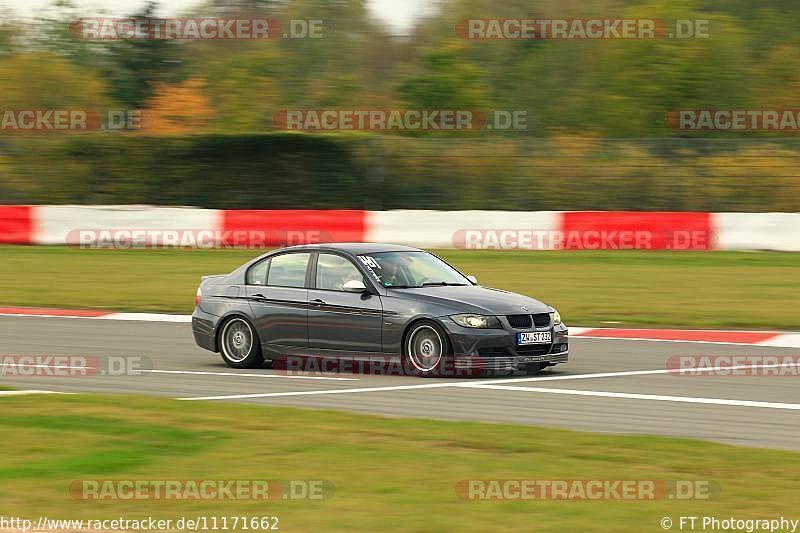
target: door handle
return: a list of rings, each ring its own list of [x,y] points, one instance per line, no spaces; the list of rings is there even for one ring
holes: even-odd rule
[[[311,303],[317,305],[325,305],[326,302],[323,300],[318,298],[316,299],[311,300]]]
[[[265,299],[265,297],[264,295],[260,293],[255,293],[257,294],[253,294],[252,297],[258,299]]]

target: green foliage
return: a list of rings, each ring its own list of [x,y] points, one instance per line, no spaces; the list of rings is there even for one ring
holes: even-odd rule
[[[798,142],[790,140],[735,143],[696,139],[638,141],[590,139],[564,136],[526,141],[504,138],[377,137],[364,134],[308,134],[280,132],[242,135],[214,134],[167,136],[76,134],[64,138],[8,139],[0,163],[0,198],[7,203],[67,203],[192,205],[215,208],[304,208],[577,210],[800,211],[800,180],[795,169]]]
[[[479,109],[486,106],[488,98],[487,91],[488,87],[482,79],[482,71],[474,65],[468,63],[463,56],[464,46],[459,42],[452,42],[431,52],[424,57],[423,68],[420,74],[410,77],[401,84],[399,91],[407,108],[414,109]]]
[[[39,202],[64,203],[159,203],[171,205],[196,205],[220,208],[243,208],[269,205],[275,207],[359,207],[361,198],[359,190],[364,173],[351,145],[345,138],[279,133],[276,134],[171,136],[163,137],[116,135],[75,135],[61,142],[39,142],[29,151],[30,141],[12,157],[15,171],[25,176],[31,185],[27,192],[12,200],[18,202],[26,198]],[[53,165],[65,160],[72,164],[54,170]],[[0,174],[0,188],[5,179]]]
[[[188,78],[205,78],[209,99],[220,111],[208,129],[221,132],[267,131],[274,113],[283,109],[346,108],[419,108],[527,110],[535,127],[518,135],[541,136],[564,132],[615,137],[674,136],[666,122],[668,112],[684,108],[740,108],[784,104],[795,94],[800,17],[788,3],[772,2],[766,7],[744,2],[700,2],[696,0],[628,0],[621,2],[577,2],[502,0],[447,0],[432,18],[419,21],[411,37],[391,37],[388,29],[369,16],[364,1],[293,0],[288,2],[213,3],[193,11],[229,17],[266,17],[282,21],[281,33],[291,31],[289,20],[322,20],[321,38],[282,38],[252,41],[80,41],[69,35],[69,21],[80,16],[75,7],[64,3],[53,18],[43,19],[30,31],[29,46],[13,46],[14,54],[48,51],[68,58],[104,81],[111,99],[126,108],[145,107],[156,83],[176,83]],[[456,34],[458,20],[477,17],[596,18],[661,19],[671,31],[677,20],[709,20],[708,37],[614,40],[464,40]],[[8,24],[0,26],[0,48],[11,49],[11,35],[21,29]],[[134,17],[150,17],[156,5],[150,4]]]
[[[183,72],[178,69],[179,63],[174,56],[177,51],[175,41],[153,40],[134,40],[130,41],[114,41],[105,46],[106,56],[103,61],[105,68],[105,75],[109,80],[111,92],[115,99],[127,109],[137,109],[145,107],[147,101],[153,94],[153,85],[158,82],[176,81],[182,78]],[[150,2],[143,11],[131,18],[139,19],[155,17],[156,3]]]

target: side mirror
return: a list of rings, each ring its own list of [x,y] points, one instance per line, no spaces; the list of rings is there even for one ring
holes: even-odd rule
[[[473,275],[467,275],[466,277],[472,284],[477,285],[478,283],[477,278]]]
[[[365,284],[360,280],[350,280],[345,282],[342,287],[344,291],[348,292],[359,293],[367,291]]]

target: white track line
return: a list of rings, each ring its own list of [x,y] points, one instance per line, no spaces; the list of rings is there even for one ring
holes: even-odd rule
[[[71,393],[64,393],[56,391],[34,390],[10,390],[8,391],[0,391],[0,397],[7,396],[17,396],[35,394],[73,394]]]
[[[526,378],[512,378],[478,382],[472,383],[475,385],[487,384],[492,385],[511,383],[545,381],[591,379],[615,377],[650,375],[660,375],[669,374],[681,377],[699,374],[727,371],[766,369],[774,368],[793,367],[800,366],[800,363],[783,363],[706,367],[682,370],[680,369],[664,369],[614,372],[586,374],[581,374],[549,376],[542,376]]]
[[[197,397],[175,398],[186,401],[247,399],[276,397],[358,393],[454,387],[479,388],[486,386],[498,386],[508,383],[565,380],[591,379],[628,376],[673,374],[679,376],[705,373],[719,371],[728,371],[765,368],[774,368],[786,366],[798,366],[800,363],[784,364],[777,364],[722,366],[714,368],[700,368],[687,371],[664,369],[569,375],[559,376],[545,376],[525,378],[515,378],[499,380],[444,382],[429,384],[361,388],[261,393]],[[516,387],[523,390],[535,390],[530,388]],[[559,390],[557,389],[542,389],[546,390]]]
[[[138,321],[153,322],[188,323],[191,323],[192,319],[192,315],[178,315],[149,313],[110,313],[112,314],[95,317],[95,319],[100,320]]]
[[[175,374],[196,375],[219,376],[248,377],[288,379],[328,380],[333,381],[359,381],[358,378],[335,377],[296,375],[270,374],[240,373],[232,372],[185,371],[177,370],[141,369],[137,372],[159,374]]]
[[[111,313],[103,315],[92,316],[88,316],[57,314],[25,313],[0,313],[0,317],[46,318],[80,319],[91,320],[106,320],[156,322],[165,323],[191,323],[192,315],[176,315],[153,313]]]
[[[28,368],[43,368],[57,370],[65,369],[70,370],[97,370],[96,367],[75,366],[63,365],[49,365],[29,363],[0,363],[0,367],[11,367],[15,368],[19,367]],[[2,374],[0,377],[4,377]]]
[[[229,372],[188,371],[176,370],[144,369],[138,369],[133,371],[130,375],[134,375],[143,373],[162,374],[178,374],[212,376],[239,377],[272,378],[270,379],[301,379],[335,381],[360,381],[356,378],[315,376],[271,374],[241,373]],[[83,366],[57,365],[49,365],[29,363],[0,363],[0,368],[13,367],[34,368],[55,370],[94,371],[99,371],[103,368]],[[5,377],[17,377],[4,374],[0,371],[0,378]],[[85,377],[83,376],[51,376],[54,377]]]
[[[509,391],[527,392],[598,397],[677,402],[681,403],[704,404],[763,408],[793,410],[800,410],[800,404],[724,399],[641,394],[563,389],[558,389],[527,387],[519,387],[504,385],[478,385],[460,384],[459,387]]]
[[[218,396],[198,397],[176,398],[177,400],[188,401],[219,400],[245,399],[256,398],[316,395],[342,394],[391,391],[419,389],[426,389],[452,387],[457,383],[434,383],[432,384],[409,385],[403,386],[371,387],[367,388],[337,389],[320,390],[308,391],[297,391],[232,395]]]
[[[97,319],[98,317],[71,316],[67,315],[59,315],[37,314],[13,313],[5,313],[0,315],[0,317],[5,318],[52,318],[75,319]]]

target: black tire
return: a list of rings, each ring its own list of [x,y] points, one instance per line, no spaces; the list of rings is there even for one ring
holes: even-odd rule
[[[402,354],[403,367],[407,374],[423,377],[433,377],[443,375],[452,354],[449,338],[442,328],[435,321],[424,319],[413,323],[406,332],[403,339]]]
[[[233,368],[259,368],[264,362],[259,338],[255,329],[249,321],[243,317],[235,316],[225,321],[220,328],[218,343],[221,356],[227,365]]]

